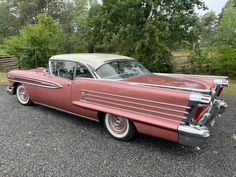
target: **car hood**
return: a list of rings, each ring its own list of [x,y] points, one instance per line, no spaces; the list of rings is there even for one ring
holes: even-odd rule
[[[209,90],[213,87],[211,87],[212,83],[207,80],[202,79],[195,79],[183,78],[167,75],[169,76],[164,76],[156,74],[146,74],[148,75],[137,76],[125,79],[123,81],[139,83],[146,84],[151,84],[163,86],[177,87],[182,88],[198,89],[205,90]]]

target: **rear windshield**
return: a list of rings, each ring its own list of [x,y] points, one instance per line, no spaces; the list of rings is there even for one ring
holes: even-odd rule
[[[100,67],[95,71],[97,75],[101,78],[106,79],[121,79],[139,75],[143,75],[151,73],[145,67],[136,61],[134,60],[116,60],[118,61],[113,61],[105,64]]]

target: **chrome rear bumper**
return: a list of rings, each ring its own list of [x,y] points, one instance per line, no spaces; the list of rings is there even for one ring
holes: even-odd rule
[[[210,135],[209,127],[212,126],[215,120],[213,119],[217,116],[220,116],[225,110],[228,106],[227,103],[222,100],[216,100],[214,104],[212,106],[207,113],[205,113],[199,123],[201,125],[190,125],[180,124],[178,128],[179,138],[179,143],[188,146],[194,146],[192,147],[201,146],[207,140]]]

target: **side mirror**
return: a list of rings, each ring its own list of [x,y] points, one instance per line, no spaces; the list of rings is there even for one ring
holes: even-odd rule
[[[44,76],[49,75],[49,68],[47,68],[43,70],[43,72]]]

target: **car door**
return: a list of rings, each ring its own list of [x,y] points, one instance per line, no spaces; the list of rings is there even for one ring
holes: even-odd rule
[[[71,87],[74,76],[76,66],[76,62],[57,60],[52,60],[49,65],[50,69],[50,74],[45,74],[38,80],[37,93],[37,102],[49,106],[65,110],[67,111],[71,111]]]

